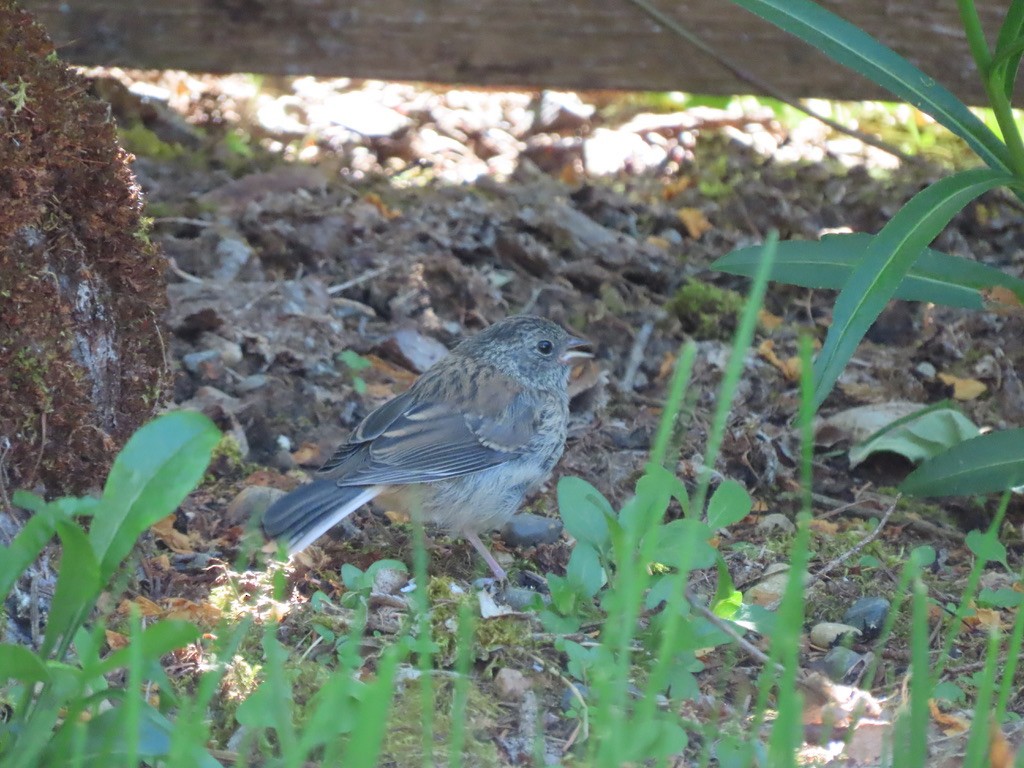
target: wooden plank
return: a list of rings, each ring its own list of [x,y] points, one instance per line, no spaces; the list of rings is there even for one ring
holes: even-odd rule
[[[628,0],[211,0],[180,0],[154,3],[143,0],[23,0],[47,27],[65,59],[76,64],[218,72],[251,72],[282,75],[342,76],[492,86],[577,89],[679,90],[715,94],[748,93],[753,89],[656,23]],[[882,91],[726,0],[652,0],[653,5],[670,15],[740,67],[793,95],[854,99],[883,97]],[[822,4],[859,25],[972,103],[985,102],[962,32],[955,0],[826,0]],[[979,0],[979,12],[987,29],[996,30],[1006,2]]]

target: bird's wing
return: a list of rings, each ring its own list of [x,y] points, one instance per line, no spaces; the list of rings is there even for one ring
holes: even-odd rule
[[[419,397],[409,392],[385,404],[368,416],[352,436],[319,471],[320,476],[332,478],[341,486],[420,483],[469,474],[509,461],[527,451],[535,431],[539,409],[536,398],[519,391],[511,394],[507,382],[501,396],[488,397],[488,390],[503,384],[493,380],[484,382],[477,396],[467,402],[457,397],[452,398],[461,408],[446,400]]]

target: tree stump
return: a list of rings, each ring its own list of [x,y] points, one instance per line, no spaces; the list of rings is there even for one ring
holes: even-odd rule
[[[162,261],[146,236],[141,213],[140,191],[129,168],[130,157],[118,145],[107,107],[87,94],[86,82],[57,59],[52,42],[34,21],[7,0],[0,0],[0,207],[0,511],[7,506],[12,489],[33,488],[48,495],[79,493],[100,487],[112,459],[131,433],[152,414],[163,392],[166,366],[161,325],[166,296]]]

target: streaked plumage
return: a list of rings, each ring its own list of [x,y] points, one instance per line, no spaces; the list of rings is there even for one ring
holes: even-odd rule
[[[527,494],[546,478],[563,453],[568,415],[568,367],[573,358],[590,356],[578,349],[584,343],[546,319],[525,315],[505,319],[467,340],[422,375],[409,390],[380,406],[363,420],[349,438],[316,473],[313,482],[279,499],[265,513],[262,526],[268,537],[284,542],[290,553],[298,552],[369,500],[387,491],[389,500],[419,510],[426,521],[436,523],[472,542],[499,579],[505,574],[478,538],[480,533],[502,525],[518,509]]]

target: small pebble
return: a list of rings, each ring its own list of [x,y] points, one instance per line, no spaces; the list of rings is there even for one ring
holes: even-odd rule
[[[563,526],[560,520],[541,516],[531,513],[523,513],[514,516],[505,526],[502,531],[502,537],[506,544],[515,547],[529,547],[541,544],[551,544],[557,541],[561,534]]]
[[[842,623],[826,622],[821,622],[812,627],[810,634],[811,643],[816,647],[826,649],[830,648],[843,642],[848,639],[852,640],[861,635],[860,629]]]
[[[211,362],[220,359],[220,353],[216,350],[210,348],[205,350],[189,353],[182,357],[182,365],[189,371],[193,373],[199,373],[203,363]]]
[[[819,661],[811,666],[820,668],[833,682],[851,684],[857,680],[860,675],[867,660],[865,656],[842,646],[835,646]]]
[[[203,333],[199,340],[198,345],[206,350],[216,351],[225,365],[230,366],[237,365],[242,359],[243,355],[241,346],[234,342],[212,333]]]
[[[494,678],[495,687],[499,697],[506,701],[520,701],[532,687],[532,681],[518,670],[507,668],[501,668]]]
[[[787,534],[794,533],[796,529],[795,525],[786,515],[779,513],[773,513],[765,516],[760,519],[756,527],[758,531],[765,533],[775,532],[776,531]]]
[[[244,378],[236,384],[236,388],[239,393],[247,393],[266,386],[270,382],[270,377],[265,374],[254,374]]]
[[[520,612],[526,611],[531,609],[539,598],[542,603],[546,604],[550,603],[551,597],[528,588],[523,587],[507,586],[500,592],[499,597],[503,602],[515,611]]]
[[[395,568],[380,568],[374,575],[372,590],[374,594],[393,595],[398,594],[408,585],[410,578],[408,572]]]
[[[870,640],[875,638],[879,635],[888,615],[890,608],[890,603],[887,599],[880,597],[865,597],[856,601],[846,612],[843,617],[842,622],[861,630],[864,640]]]

